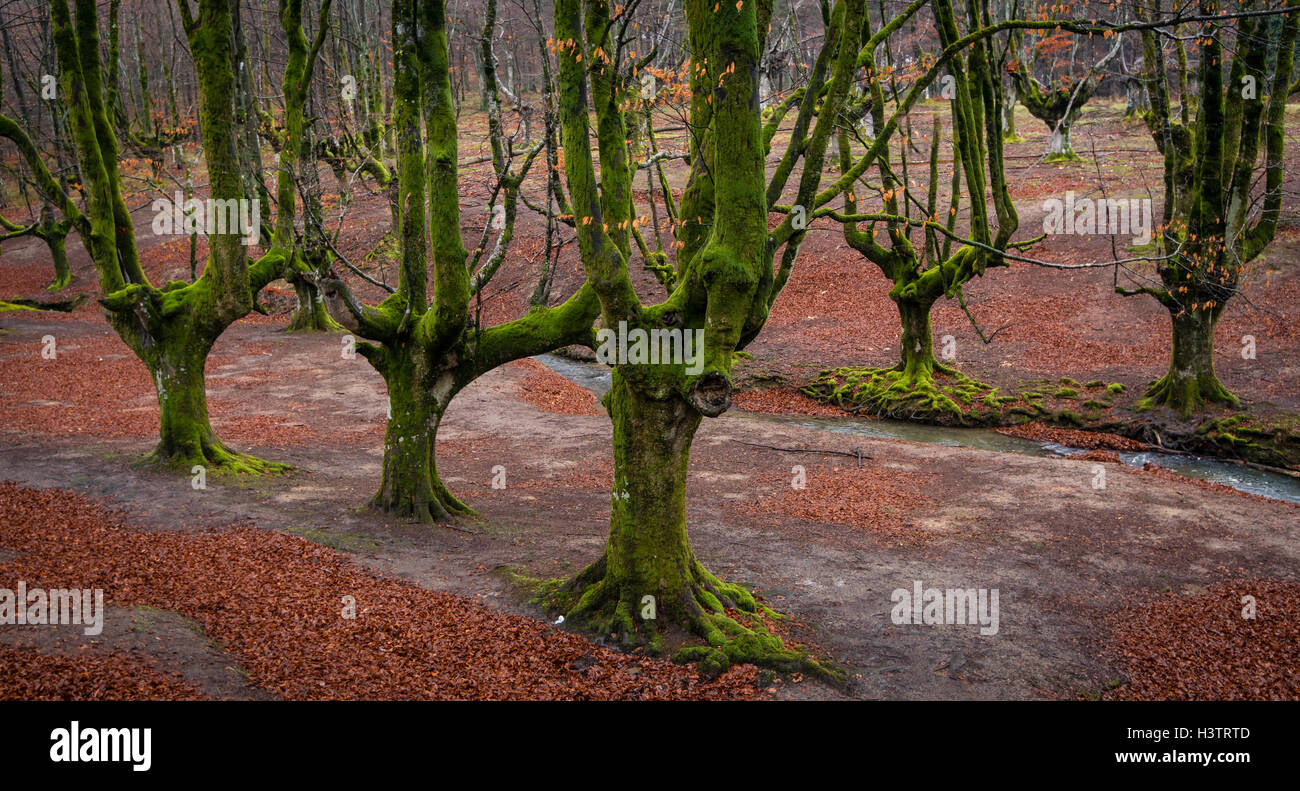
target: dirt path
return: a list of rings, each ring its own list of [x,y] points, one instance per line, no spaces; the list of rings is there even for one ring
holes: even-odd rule
[[[1103,617],[1145,593],[1167,589],[1191,594],[1228,577],[1293,579],[1300,564],[1300,509],[1284,503],[1220,493],[1115,465],[1106,465],[1106,487],[1094,489],[1095,462],[1045,459],[943,446],[854,437],[783,425],[735,413],[704,423],[694,446],[688,513],[696,552],[713,572],[748,585],[798,622],[793,634],[861,674],[852,695],[867,698],[1028,698],[1088,695],[1122,678],[1122,670],[1100,656]],[[470,596],[506,611],[538,617],[536,609],[516,601],[493,567],[520,565],[536,576],[569,576],[600,554],[607,528],[611,433],[606,417],[545,412],[522,398],[515,386],[537,371],[513,365],[483,377],[455,400],[440,434],[439,466],[449,486],[483,514],[472,534],[395,522],[361,508],[377,483],[384,411],[382,381],[361,359],[343,360],[339,336],[290,336],[263,322],[240,322],[220,340],[207,373],[215,426],[238,446],[298,466],[299,473],[274,479],[209,479],[207,490],[194,490],[189,479],[131,465],[151,445],[151,394],[145,384],[123,410],[114,382],[104,379],[74,397],[56,392],[2,409],[0,478],[38,487],[62,487],[109,499],[142,523],[184,532],[250,518],[258,527],[294,533],[353,554],[360,563],[426,588]],[[35,377],[53,389],[66,379],[31,366],[96,366],[112,336],[103,322],[32,315],[6,318],[5,367],[14,379]],[[996,635],[981,636],[977,626],[893,625],[891,592],[919,580],[927,587],[997,588],[1001,621]],[[870,456],[861,470],[846,456],[780,453],[736,442],[861,451]],[[28,359],[45,333],[58,332],[66,354],[41,364]],[[64,432],[32,433],[17,416],[32,419],[48,412],[60,414]],[[837,695],[815,684],[788,686],[781,694],[798,697]],[[77,431],[95,425],[119,428],[134,409],[143,429]],[[795,463],[806,467],[807,489],[790,487]],[[491,489],[492,467],[507,470],[507,488]]]

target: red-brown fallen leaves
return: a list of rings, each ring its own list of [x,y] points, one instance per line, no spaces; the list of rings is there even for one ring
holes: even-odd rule
[[[787,386],[762,390],[742,390],[733,394],[733,405],[742,411],[775,414],[787,414],[832,417],[845,417],[846,411],[838,407],[822,404],[803,394],[796,388]]]
[[[197,534],[146,530],[125,525],[120,516],[91,499],[61,490],[36,490],[0,482],[0,546],[23,553],[16,560],[0,563],[0,579],[25,579],[29,585],[102,588],[108,601],[175,611],[198,622],[207,634],[236,656],[254,684],[287,699],[724,699],[758,696],[756,668],[741,666],[709,681],[688,667],[615,652],[532,619],[496,611],[466,597],[426,590],[403,581],[382,577],[332,550],[293,536],[241,525]],[[356,618],[344,618],[345,596],[354,597]]]
[[[1066,446],[1089,450],[1102,449],[1121,451],[1140,451],[1146,449],[1147,445],[1135,440],[1114,434],[1050,427],[1037,421],[1017,426],[995,428],[998,433],[1043,442],[1054,442]]]
[[[1110,450],[1097,449],[1067,457],[1072,460],[1085,461],[1095,461],[1109,463],[1122,463],[1122,459],[1117,452]]]
[[[808,465],[806,469],[806,486],[802,489],[792,488],[792,476],[784,475],[767,481],[779,494],[760,496],[756,503],[738,506],[753,513],[777,513],[813,522],[850,526],[873,534],[882,534],[908,542],[923,542],[933,539],[933,535],[910,524],[902,516],[927,500],[920,493],[924,482],[920,476],[869,467]]]
[[[612,459],[603,459],[583,466],[585,467],[566,472],[559,481],[557,485],[568,488],[588,488],[608,491],[612,489],[614,479]]]
[[[604,414],[595,395],[591,391],[572,382],[532,359],[522,359],[512,364],[531,372],[524,380],[515,386],[524,399],[549,412],[572,415],[600,415]]]
[[[129,652],[119,651],[83,651],[74,656],[58,654],[43,654],[34,649],[0,644],[0,700],[80,701],[91,700],[206,700],[198,687],[182,679],[178,674],[161,672],[152,661]]]
[[[294,413],[277,415],[248,413],[246,406],[232,403],[224,410],[233,416],[228,418],[212,417],[211,422],[214,432],[226,443],[233,443],[238,447],[253,445],[264,447],[285,448],[303,445],[316,440],[329,432],[318,431],[300,422],[296,422]],[[357,423],[338,433],[351,442],[358,442],[361,434],[367,434],[366,440],[383,442],[382,426],[371,423]],[[225,403],[209,399],[214,412],[219,407],[226,407]]]
[[[43,435],[93,435],[99,437],[147,437],[158,433],[158,410],[154,389],[147,370],[124,343],[114,335],[64,338],[56,332],[53,359],[42,358],[43,343],[6,344],[0,369],[0,427]]]
[[[1122,661],[1130,682],[1105,695],[1110,699],[1137,700],[1181,700],[1300,699],[1300,583],[1264,580],[1213,585],[1202,595],[1160,594],[1114,613],[1107,620],[1110,641],[1106,651]],[[1243,596],[1255,598],[1255,619],[1243,618]]]
[[[147,368],[116,335],[100,324],[92,336],[73,329],[66,335],[55,331],[54,360],[42,357],[43,342],[9,343],[0,352],[0,429],[50,436],[86,436],[115,439],[145,439],[158,437],[159,415],[156,393]],[[371,423],[354,424],[343,431],[305,425],[290,413],[295,405],[278,405],[280,413],[259,413],[235,396],[212,396],[213,372],[238,358],[233,350],[210,354],[207,362],[210,412],[213,429],[223,441],[237,446],[290,447],[314,441],[355,442],[360,433],[375,441],[382,441],[382,426]],[[243,344],[237,355],[266,357],[268,369],[243,372],[238,378],[221,378],[220,384],[246,390],[284,375],[271,369],[271,347],[261,344]],[[60,315],[65,324],[76,321]]]

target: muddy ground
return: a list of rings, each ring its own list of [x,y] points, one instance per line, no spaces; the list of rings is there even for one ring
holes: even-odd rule
[[[702,426],[693,449],[688,505],[694,551],[715,574],[747,585],[795,621],[792,636],[853,671],[855,683],[845,692],[807,681],[782,685],[778,696],[887,699],[1094,697],[1126,681],[1129,669],[1105,651],[1108,617],[1154,593],[1198,595],[1227,579],[1295,580],[1300,563],[1300,508],[1283,502],[1216,490],[1108,463],[1105,489],[1095,488],[1095,461],[1037,458],[931,444],[854,437],[785,425],[735,410]],[[220,339],[208,364],[208,386],[214,427],[233,446],[298,468],[285,478],[209,479],[207,490],[194,490],[190,478],[137,465],[156,433],[157,408],[147,374],[89,303],[70,314],[0,313],[0,479],[103,497],[145,526],[188,531],[248,519],[262,529],[290,532],[352,555],[357,562],[427,588],[469,596],[509,612],[544,617],[512,591],[499,568],[521,568],[538,577],[570,576],[600,555],[607,529],[611,469],[609,420],[602,414],[560,414],[540,407],[520,389],[536,368],[514,364],[486,375],[456,398],[440,431],[439,468],[448,486],[481,513],[455,530],[396,522],[363,507],[377,485],[385,409],[383,382],[361,357],[345,358],[340,335],[293,335],[282,332],[291,291],[279,286],[264,298],[275,315],[242,319]],[[967,289],[972,309],[989,330],[1007,325],[990,346],[980,343],[956,305],[937,306],[934,335],[955,334],[964,369],[998,383],[1058,376],[1125,382],[1133,391],[1164,368],[1167,319],[1153,300],[1113,295],[1108,270],[1056,273],[1016,265],[990,273]],[[899,330],[884,278],[849,251],[837,233],[814,233],[745,370],[800,381],[825,366],[892,363]],[[1287,226],[1259,269],[1250,301],[1234,301],[1218,333],[1224,382],[1262,411],[1300,409],[1296,314],[1300,311],[1295,229]],[[111,612],[103,640],[144,651],[216,697],[256,697],[266,693],[242,682],[237,660],[172,614],[120,609]],[[928,587],[997,588],[1001,623],[997,635],[981,636],[975,626],[896,626],[890,621],[891,592],[918,579]],[[1035,164],[1045,134],[1025,116],[1014,184],[1025,228],[1038,224],[1033,206],[1052,190],[1095,187],[1097,166]],[[1104,166],[1159,174],[1149,142],[1101,109],[1076,130],[1076,146],[1085,156],[1088,138],[1115,152]],[[0,296],[36,295],[50,274],[39,243],[7,244],[0,262]],[[516,314],[532,286],[524,263],[504,266],[485,313],[496,318]],[[183,240],[142,236],[147,271],[158,280],[187,275]],[[1109,240],[1054,239],[1037,256],[1091,260],[1109,254]],[[378,242],[387,207],[363,200],[354,215],[357,250]],[[45,650],[74,651],[78,635],[33,638],[0,626],[1,642],[45,641]],[[79,244],[69,243],[78,289],[94,295],[94,278]],[[755,445],[863,452],[862,466],[844,455],[782,452]],[[571,255],[557,279],[557,299],[579,282]],[[1259,339],[1257,360],[1242,360],[1236,338],[1249,332]],[[520,261],[541,250],[537,233],[523,233]],[[791,488],[793,465],[806,468],[807,489]],[[57,339],[57,359],[40,357],[47,335]],[[506,467],[506,488],[490,486],[496,465]],[[465,214],[473,218],[474,190],[467,187]]]

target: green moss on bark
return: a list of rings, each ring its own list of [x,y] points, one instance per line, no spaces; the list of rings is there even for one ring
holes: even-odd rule
[[[718,673],[737,663],[752,663],[784,670],[812,673],[831,680],[843,680],[842,672],[816,661],[803,652],[788,649],[764,625],[762,615],[774,616],[741,586],[719,580],[699,563],[689,543],[685,513],[685,489],[690,445],[701,420],[700,412],[675,393],[662,398],[648,396],[616,367],[607,403],[613,422],[614,477],[609,537],[603,556],[572,579],[546,593],[542,600],[574,625],[611,640],[625,648],[645,648],[660,654],[672,629],[683,627],[705,643],[683,647],[673,655],[680,661],[700,661],[701,671]]]
[[[424,523],[438,522],[452,516],[471,514],[472,510],[451,494],[438,476],[435,451],[438,428],[443,414],[455,392],[454,375],[432,371],[418,356],[401,353],[400,348],[367,346],[362,351],[384,377],[388,389],[390,416],[386,427],[380,486],[370,505],[382,512]]]
[[[1149,409],[1159,406],[1166,406],[1187,417],[1209,404],[1220,404],[1233,407],[1240,407],[1240,400],[1220,383],[1215,373],[1213,355],[1213,337],[1218,315],[1213,311],[1201,310],[1172,315],[1172,343],[1169,369],[1165,375],[1151,384],[1137,405],[1137,409]]]

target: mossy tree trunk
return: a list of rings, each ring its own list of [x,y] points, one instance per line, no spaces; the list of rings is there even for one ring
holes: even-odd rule
[[[609,29],[609,8],[602,0],[558,0],[555,5],[555,36],[560,42],[560,102],[566,174],[584,270],[600,301],[604,326],[703,333],[700,368],[689,372],[684,362],[652,365],[619,361],[605,403],[613,420],[615,472],[608,543],[601,558],[572,579],[545,588],[544,597],[574,624],[631,646],[662,650],[675,630],[700,637],[705,644],[682,648],[676,655],[714,673],[735,662],[756,662],[782,667],[820,670],[818,663],[787,649],[762,624],[763,609],[744,588],[718,580],[697,561],[691,548],[686,522],[686,480],[691,442],[702,418],[719,416],[730,406],[732,355],[761,330],[776,291],[772,267],[776,238],[796,249],[803,235],[787,222],[771,237],[767,228],[768,194],[782,192],[780,184],[765,185],[764,161],[769,142],[760,121],[758,68],[771,5],[747,3],[730,5],[691,0],[685,4],[691,59],[691,176],[681,202],[681,216],[695,219],[676,227],[678,258],[674,286],[666,303],[643,306],[629,279],[625,228],[628,223],[630,180],[620,130],[625,128],[600,74],[589,74],[585,59],[602,50],[603,39],[587,40],[590,33]],[[795,136],[805,158],[798,197],[812,207],[833,122],[843,107],[855,68],[864,9],[860,0],[837,4],[834,24],[840,36],[834,74],[811,139],[805,138],[807,118]],[[599,183],[588,140],[588,78],[596,112],[601,168]],[[793,168],[780,167],[781,185]]]
[[[470,509],[453,496],[439,478],[436,465],[436,449],[437,431],[445,410],[458,390],[454,373],[433,370],[418,356],[393,353],[391,347],[370,346],[364,352],[371,363],[384,377],[389,397],[389,419],[386,427],[381,483],[370,505],[383,512],[422,522],[439,521],[450,516],[469,513]]]
[[[341,326],[330,317],[319,289],[314,286],[313,282],[297,275],[290,275],[290,281],[295,290],[295,308],[285,329],[290,332],[331,332],[341,330]],[[304,260],[310,260],[309,257],[304,256]]]
[[[150,283],[141,266],[135,243],[135,229],[117,177],[120,151],[108,104],[99,43],[99,10],[94,0],[75,0],[75,16],[67,0],[50,0],[51,33],[59,66],[60,92],[87,197],[84,214],[51,175],[28,135],[12,121],[0,115],[0,135],[15,142],[44,198],[60,209],[67,224],[78,231],[97,271],[109,323],[149,369],[160,403],[160,441],[151,458],[186,468],[196,464],[247,471],[271,471],[285,468],[226,450],[213,434],[208,417],[203,377],[206,354],[223,330],[251,310],[253,294],[267,283],[280,262],[270,253],[251,266],[237,226],[209,234],[209,257],[202,275],[193,283],[174,282],[160,288]],[[243,197],[232,136],[233,90],[230,0],[200,0],[197,18],[186,1],[178,5],[198,75],[200,127],[207,157],[211,199],[237,203]]]
[[[1075,156],[1071,141],[1071,126],[1069,122],[1059,120],[1055,122],[1049,121],[1047,123],[1050,132],[1047,152],[1050,157],[1071,157]]]
[[[175,467],[181,472],[189,472],[195,465],[235,472],[271,472],[287,468],[230,450],[220,441],[210,423],[205,387],[205,364],[214,338],[212,332],[206,332],[181,318],[167,325],[152,347],[144,344],[145,334],[140,332],[137,345],[154,381],[160,413],[160,439],[148,459]]]
[[[686,514],[686,485],[691,444],[703,415],[680,396],[655,397],[616,368],[607,401],[613,423],[614,486],[612,491],[609,539],[601,557],[563,587],[555,600],[565,608],[567,619],[626,647],[644,645],[657,652],[664,648],[664,636],[655,624],[687,624],[708,645],[687,656],[702,659],[705,671],[723,671],[730,663],[762,658],[797,669],[804,665],[797,653],[785,651],[778,638],[740,625],[727,615],[728,610],[755,613],[759,608],[751,593],[740,586],[723,582],[707,571],[694,555],[688,536]]]
[[[57,291],[63,289],[71,283],[72,276],[66,249],[67,226],[54,222],[52,216],[46,217],[47,208],[42,210],[42,231],[41,236],[50,252],[55,273],[54,279],[46,288],[51,291]]]
[[[284,134],[280,149],[280,161],[277,176],[277,216],[272,245],[286,251],[283,275],[295,288],[296,302],[287,330],[295,332],[334,331],[342,329],[330,316],[316,283],[330,271],[331,260],[324,243],[319,208],[308,203],[320,181],[315,173],[318,165],[310,131],[306,129],[306,114],[315,66],[330,26],[329,19],[332,0],[322,0],[315,39],[309,44],[303,29],[302,0],[280,0],[280,19],[287,41],[287,55],[282,85],[284,101]],[[300,233],[295,229],[299,191],[308,194],[302,210],[304,227]]]
[[[1180,51],[1178,80],[1183,92],[1177,120],[1171,112],[1168,79],[1160,42],[1153,31],[1143,30],[1144,81],[1152,108],[1142,115],[1164,158],[1165,203],[1160,241],[1166,253],[1155,266],[1161,285],[1115,286],[1121,295],[1145,294],[1156,299],[1170,313],[1172,338],[1168,373],[1151,384],[1139,408],[1166,406],[1187,418],[1207,405],[1240,406],[1240,400],[1223,386],[1214,372],[1213,341],[1218,319],[1246,276],[1246,268],[1273,240],[1280,214],[1283,189],[1286,106],[1300,25],[1300,2],[1287,0],[1288,13],[1279,28],[1267,18],[1247,16],[1234,20],[1236,46],[1231,58],[1225,57],[1221,34],[1203,38],[1194,98],[1187,92],[1188,74],[1184,53]],[[1202,0],[1201,13],[1209,15],[1221,12],[1218,0]],[[1137,9],[1138,19],[1149,22],[1160,9]],[[1240,89],[1248,77],[1260,88],[1253,92]],[[1262,191],[1257,190],[1260,166],[1264,170]],[[1195,106],[1195,122],[1187,116]]]
[[[905,381],[914,382],[920,379],[932,379],[936,363],[933,348],[930,314],[934,299],[900,297],[894,300],[899,313],[902,330],[900,340],[901,368]]]
[[[964,423],[973,420],[966,407],[979,398],[989,405],[993,389],[934,359],[929,311],[940,298],[961,298],[961,288],[992,266],[1007,265],[1000,252],[1015,246],[1009,240],[1018,227],[1018,216],[1007,189],[1002,158],[1003,126],[1001,79],[994,74],[987,46],[977,41],[963,59],[955,57],[947,66],[954,79],[952,154],[955,163],[945,221],[939,222],[939,158],[942,128],[937,120],[932,128],[928,184],[923,218],[911,217],[911,206],[917,204],[905,155],[891,165],[889,148],[882,146],[855,165],[847,133],[839,132],[840,165],[846,185],[870,164],[880,171],[882,212],[859,213],[857,196],[849,190],[843,213],[826,211],[842,223],[846,242],[894,283],[889,294],[898,309],[901,329],[899,363],[887,368],[847,367],[820,372],[803,390],[807,394],[849,409],[899,418]],[[940,1],[936,7],[942,42],[946,48],[962,38],[949,2]],[[963,177],[970,210],[970,240],[952,251],[951,241],[963,192]],[[888,127],[883,91],[873,83],[871,105],[877,128]],[[876,69],[873,54],[865,49],[858,60],[872,72]],[[911,231],[925,230],[924,247],[912,244]],[[862,222],[871,223],[871,232],[858,230]],[[986,195],[992,194],[993,217]],[[878,224],[884,224],[886,233],[877,233]]]
[[[1014,80],[1006,89],[1006,96],[1003,103],[1002,115],[1003,121],[1003,139],[1007,142],[1018,142],[1022,140],[1016,130],[1015,112],[1018,99]]]
[[[213,460],[213,456],[223,450],[211,428],[205,394],[205,362],[212,341],[201,334],[191,334],[187,337],[173,331],[153,349],[147,362],[153,376],[160,412],[160,440],[152,454],[157,460],[208,465]],[[173,329],[194,329],[190,327],[177,327]]]
[[[1151,385],[1146,394],[1149,404],[1162,403],[1169,404],[1185,414],[1189,414],[1207,404],[1217,403],[1235,406],[1240,401],[1221,384],[1215,373],[1213,355],[1214,334],[1218,319],[1218,311],[1209,310],[1171,312],[1172,340],[1169,369],[1166,375]]]
[[[339,278],[317,279],[330,314],[348,330],[369,341],[356,348],[385,379],[390,400],[380,487],[370,504],[377,510],[428,524],[471,511],[442,484],[436,465],[436,435],[443,415],[458,392],[484,373],[510,361],[575,344],[593,345],[592,325],[597,311],[596,295],[586,286],[558,307],[534,306],[521,318],[491,327],[480,327],[470,309],[471,298],[483,290],[503,260],[513,232],[515,200],[529,165],[542,148],[536,147],[517,172],[507,169],[498,124],[493,124],[494,167],[506,199],[506,222],[491,256],[471,276],[470,267],[487,247],[485,238],[471,260],[461,239],[458,188],[457,125],[451,95],[449,47],[445,3],[393,0],[394,111],[397,164],[391,183],[398,209],[399,270],[397,290],[376,307],[359,303]],[[430,263],[433,269],[432,301],[428,292]]]

